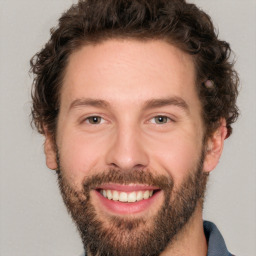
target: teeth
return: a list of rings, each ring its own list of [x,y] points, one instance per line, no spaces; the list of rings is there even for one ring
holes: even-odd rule
[[[127,202],[128,195],[126,194],[128,193],[122,192],[119,194],[119,201],[123,202]]]
[[[149,191],[145,191],[143,197],[144,199],[148,199],[149,197]]]
[[[121,192],[109,190],[101,190],[100,192],[104,197],[109,199],[110,200],[118,201],[123,202],[134,202],[144,200],[149,198],[152,197],[153,193],[153,190],[140,191],[125,193],[127,192]]]
[[[136,198],[137,200],[136,196],[136,192],[131,192],[133,193],[129,193],[128,196],[128,202],[136,202]]]
[[[143,192],[141,191],[140,190],[137,194],[137,201],[141,201],[143,198]]]
[[[117,191],[113,191],[113,199],[114,201],[118,201],[119,197],[119,193]],[[103,191],[104,191],[104,190],[103,189]]]
[[[106,194],[107,192],[107,197],[110,201],[112,198],[112,194],[110,190],[107,190]]]

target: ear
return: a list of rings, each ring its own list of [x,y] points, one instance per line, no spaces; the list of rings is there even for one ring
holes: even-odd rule
[[[224,144],[224,141],[226,137],[227,133],[226,120],[221,118],[220,122],[220,126],[218,128],[212,135],[208,140],[206,146],[206,151],[204,163],[204,171],[209,173],[210,172],[215,168],[218,163],[221,156]]]
[[[56,153],[56,149],[53,137],[51,133],[50,134],[47,128],[44,129],[45,135],[44,152],[45,152],[46,160],[46,164],[49,169],[56,170],[58,166],[57,164]]]

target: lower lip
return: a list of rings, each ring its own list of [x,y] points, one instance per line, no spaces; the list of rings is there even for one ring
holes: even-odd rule
[[[103,205],[106,209],[112,213],[125,215],[126,214],[134,214],[142,212],[149,210],[149,208],[155,206],[156,200],[160,200],[159,199],[162,193],[162,191],[158,191],[153,194],[153,196],[148,199],[146,199],[136,202],[130,203],[126,203],[118,201],[110,200],[106,198],[97,191],[95,189],[94,191],[99,200],[101,205]]]

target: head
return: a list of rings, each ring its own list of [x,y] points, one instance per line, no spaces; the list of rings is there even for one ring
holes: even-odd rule
[[[218,39],[209,16],[195,6],[182,0],[163,1],[79,1],[61,16],[58,27],[51,30],[51,38],[45,46],[31,61],[32,71],[35,75],[32,97],[33,101],[32,116],[38,131],[46,136],[45,149],[48,168],[57,170],[61,191],[68,208],[77,224],[86,247],[95,255],[103,255],[103,251],[112,255],[134,255],[135,250],[138,255],[157,255],[173,242],[201,207],[208,173],[216,166],[222,151],[224,139],[231,134],[231,126],[239,114],[236,105],[238,78],[229,59],[231,50],[227,43]]]

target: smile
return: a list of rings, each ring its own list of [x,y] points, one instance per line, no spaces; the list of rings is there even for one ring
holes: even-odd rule
[[[139,201],[148,199],[153,196],[153,190],[139,191],[126,192],[122,192],[114,190],[105,190],[101,189],[100,192],[104,197],[110,200],[124,202],[139,202]]]
[[[158,187],[151,186],[142,184],[130,184],[126,185],[118,184],[104,184],[92,190],[93,194],[99,203],[98,206],[104,211],[106,211],[110,214],[124,215],[129,214],[142,213],[151,209],[156,208],[156,205],[160,204],[163,199],[163,191]]]

